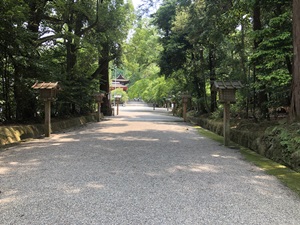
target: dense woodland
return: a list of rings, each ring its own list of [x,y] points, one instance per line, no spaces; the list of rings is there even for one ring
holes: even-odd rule
[[[300,69],[299,65],[300,45],[300,0],[164,0],[160,2],[158,9],[154,11],[157,1],[145,0],[144,4],[135,11],[131,1],[115,0],[2,0],[0,4],[0,72],[1,76],[0,99],[0,118],[3,123],[37,121],[43,116],[43,103],[31,86],[37,81],[53,82],[58,81],[62,89],[53,105],[52,116],[65,117],[88,114],[95,110],[93,94],[100,91],[107,94],[102,107],[104,115],[110,115],[109,85],[113,76],[121,74],[131,81],[128,92],[129,98],[141,98],[147,102],[155,102],[162,105],[168,100],[180,103],[182,93],[187,92],[192,95],[191,108],[201,114],[218,112],[222,106],[217,102],[217,93],[210,87],[215,80],[240,80],[245,87],[238,93],[238,100],[233,109],[240,116],[246,118],[251,116],[257,119],[269,119],[278,109],[287,111],[291,120],[300,119]]]
[[[101,91],[109,92],[109,74],[111,62],[118,63],[122,52],[122,46],[127,37],[134,19],[134,11],[132,3],[125,3],[121,0],[113,1],[81,0],[5,0],[0,2],[1,18],[0,22],[1,82],[1,120],[6,121],[25,121],[38,119],[43,110],[43,102],[37,99],[38,95],[31,87],[36,81],[54,82],[58,80],[62,90],[58,96],[57,101],[53,103],[53,115],[62,117],[86,114],[94,110],[94,104],[93,93]],[[109,104],[106,97],[104,110],[108,111]]]

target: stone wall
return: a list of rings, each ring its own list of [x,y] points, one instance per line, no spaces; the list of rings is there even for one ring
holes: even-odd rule
[[[295,128],[296,132],[291,132],[283,126],[276,126],[270,127],[265,130],[261,130],[257,129],[257,131],[253,132],[253,129],[249,131],[247,129],[241,130],[234,128],[230,128],[230,140],[240,145],[250,149],[264,156],[277,162],[285,165],[297,171],[300,171],[300,125],[294,125],[299,127]],[[223,136],[223,123],[205,118],[193,117],[188,117],[188,120],[195,124],[200,125],[200,126],[217,134]],[[259,124],[253,124],[253,126],[259,126]],[[288,125],[289,129],[292,125]]]
[[[42,124],[38,124],[34,125],[29,125],[7,126],[0,126],[0,145],[4,145],[22,141],[22,140],[30,138],[36,138],[40,137],[44,135],[44,125]],[[90,115],[91,116],[79,117],[70,119],[57,122],[52,122],[51,127],[53,133],[58,132],[75,127],[77,127],[85,124],[89,122],[95,122],[96,120],[96,116]]]

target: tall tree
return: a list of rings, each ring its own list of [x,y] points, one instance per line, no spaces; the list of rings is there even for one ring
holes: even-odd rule
[[[134,16],[133,11],[133,5],[130,3],[126,3],[122,0],[114,2],[103,2],[99,10],[101,17],[99,18],[99,22],[95,30],[94,34],[96,38],[94,41],[98,44],[98,65],[96,69],[89,78],[94,79],[98,79],[100,84],[99,85],[100,90],[107,93],[107,98],[104,98],[104,102],[102,105],[102,109],[105,115],[112,115],[111,106],[109,97],[110,87],[109,71],[113,69],[120,64],[120,59],[122,54],[123,42],[127,38],[128,32],[132,25]],[[113,65],[110,69],[110,61]]]
[[[138,21],[135,25],[134,30],[131,37],[125,45],[123,49],[124,53],[122,57],[122,61],[123,65],[129,72],[127,75],[131,82],[132,83],[140,79],[148,77],[153,75],[156,76],[159,71],[159,67],[157,65],[159,56],[162,50],[162,46],[159,40],[159,36],[156,27],[151,24],[151,20],[148,18],[144,18]]]
[[[33,70],[33,66],[37,52],[34,43],[34,33],[25,26],[30,22],[29,15],[30,9],[26,2],[19,0],[14,1],[1,1],[0,13],[1,15],[0,24],[1,36],[0,40],[1,56],[1,63],[3,63],[2,80],[5,120],[16,120],[20,121],[29,118],[33,117],[35,106],[34,101],[35,101],[33,93],[29,90],[30,84],[30,79],[36,75],[36,70],[31,73],[28,71]],[[27,96],[26,100],[23,96]]]
[[[45,81],[59,81],[64,87],[54,108],[59,110],[59,115],[83,114],[92,110],[93,99],[91,94],[99,90],[99,80],[109,83],[108,70],[108,64],[105,63],[107,76],[100,78],[98,67],[99,57],[102,59],[106,57],[105,50],[108,42],[109,52],[109,60],[113,60],[121,54],[122,41],[127,39],[128,25],[131,21],[128,15],[132,15],[133,10],[129,10],[128,5],[122,0],[108,2],[102,9],[101,13],[97,11],[99,4],[101,0],[4,0],[0,2],[0,46],[1,86],[0,90],[1,94],[0,101],[2,111],[0,117],[6,119],[25,121],[37,115],[39,105],[31,86],[36,80]],[[100,18],[107,21],[100,25]],[[108,93],[110,88],[106,88]]]
[[[294,56],[293,65],[293,70],[292,91],[292,95],[290,111],[290,119],[293,120],[299,120],[300,118],[300,0],[293,0],[293,54],[293,58]]]
[[[269,108],[288,104],[289,95],[287,90],[290,83],[291,75],[291,47],[292,43],[290,15],[291,9],[291,5],[289,1],[264,1],[256,0],[253,6],[253,23],[254,45],[253,53],[251,56],[253,69],[254,109],[259,105],[260,115],[261,117],[265,118],[269,117]],[[276,88],[276,92],[272,91]]]

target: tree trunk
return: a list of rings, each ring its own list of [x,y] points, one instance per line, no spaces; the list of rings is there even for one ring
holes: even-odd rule
[[[259,87],[258,93],[257,95],[257,90],[254,91],[254,108],[253,112],[255,113],[255,105],[258,104],[260,110],[261,116],[265,117],[264,118],[268,117],[268,108],[267,106],[268,96],[265,90],[265,86],[263,83],[263,85]],[[261,0],[256,0],[253,7],[253,31],[257,31],[262,29],[261,18],[261,8],[260,3],[261,5]],[[256,81],[260,83],[260,82],[257,78],[257,74],[258,70],[254,62],[253,75],[253,80]],[[257,38],[255,38],[254,43],[254,51],[256,51],[260,44],[262,40]]]
[[[3,109],[5,117],[5,120],[8,121],[12,119],[11,104],[10,97],[9,99],[10,93],[10,79],[8,70],[9,66],[8,60],[9,61],[7,54],[6,56],[6,51],[4,51],[3,55],[3,59],[5,59],[6,60],[2,60],[1,64],[2,68],[2,98],[4,101],[4,109]]]
[[[103,68],[101,75],[100,82],[100,89],[101,91],[105,91],[107,93],[106,98],[103,99],[103,102],[101,106],[103,114],[106,116],[110,116],[112,115],[112,111],[111,104],[109,97],[110,93],[109,80],[109,65],[108,61],[104,63],[106,64],[102,64]]]
[[[207,113],[208,111],[207,102],[206,85],[206,81],[205,76],[201,73],[200,69],[204,67],[204,60],[203,49],[200,49],[200,53],[199,58],[200,66],[195,65],[196,69],[195,72],[194,81],[195,87],[198,97],[197,107],[200,113]],[[192,60],[197,61],[197,57],[195,55]]]
[[[15,68],[14,75],[14,81],[13,85],[14,91],[14,98],[16,106],[16,111],[15,113],[16,117],[16,121],[23,122],[27,120],[30,120],[34,118],[36,111],[36,101],[35,97],[30,90],[30,89],[27,84],[26,79],[24,79],[23,75],[22,77],[23,69],[20,65],[15,64],[14,67]]]
[[[48,1],[49,0],[41,0],[39,1],[30,1],[28,2],[29,10],[29,19],[27,27],[30,31],[34,32],[36,35],[35,39],[37,40],[38,36],[39,28],[40,23],[44,14],[44,12],[45,6]]]
[[[77,62],[77,45],[72,43],[72,38],[68,38],[66,43],[67,55],[66,59],[67,69],[67,79],[70,80],[74,80],[74,68]]]
[[[111,102],[109,98],[110,93],[109,74],[109,60],[110,62],[109,55],[109,45],[107,44],[105,44],[101,52],[99,62],[100,72],[101,70],[100,77],[100,90],[105,92],[107,94],[106,98],[103,99],[103,102],[101,106],[103,114],[106,116],[111,116],[112,114]]]
[[[246,99],[245,106],[246,118],[248,118],[249,114],[249,104],[250,100],[249,95],[249,90],[248,86],[249,82],[248,77],[246,64],[247,64],[246,52],[245,45],[245,22],[246,22],[244,18],[242,18],[241,25],[241,49],[240,54],[242,71],[243,71],[242,79],[242,83],[246,84],[246,88],[245,88],[241,90],[247,98]]]
[[[253,8],[253,31],[261,30],[262,28],[261,19],[261,15],[260,0],[255,0],[255,2]],[[261,40],[260,40],[256,38],[255,37],[254,44],[254,48],[257,49]]]
[[[293,71],[292,90],[290,113],[290,117],[291,121],[298,120],[300,120],[300,0],[293,0],[293,58]]]
[[[215,60],[216,60],[214,47],[210,47],[209,52],[209,65],[210,75],[211,93],[211,101],[210,108],[211,112],[214,112],[217,108],[217,100],[216,102],[217,96],[217,92],[213,89],[214,81],[216,80],[215,67]]]

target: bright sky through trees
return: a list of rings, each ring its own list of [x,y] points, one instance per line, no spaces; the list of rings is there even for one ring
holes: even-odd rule
[[[134,6],[135,9],[137,9],[139,5],[143,4],[142,0],[132,0],[132,2]]]

